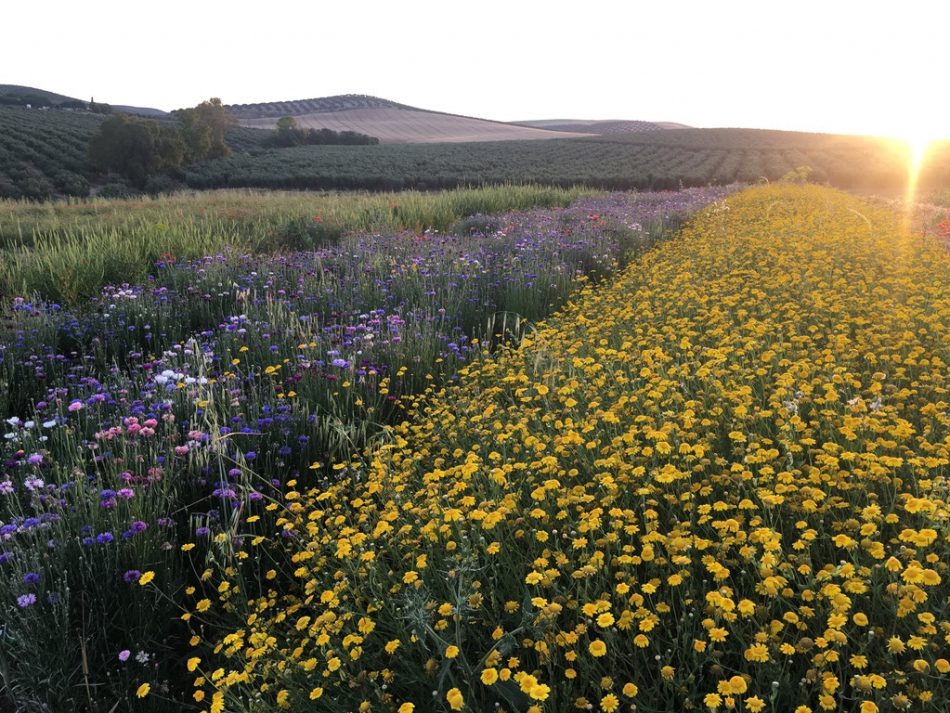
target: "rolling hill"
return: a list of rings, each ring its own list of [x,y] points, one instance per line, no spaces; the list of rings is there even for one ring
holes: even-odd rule
[[[9,100],[14,99],[20,99],[36,108],[42,106],[54,108],[61,107],[78,108],[89,103],[86,100],[68,96],[29,86],[6,84],[0,84],[0,96]],[[152,117],[168,116],[168,112],[154,108],[123,105],[110,105],[113,111]]]
[[[243,127],[273,129],[281,117],[292,116],[302,128],[326,128],[336,131],[355,131],[379,138],[381,143],[440,143],[556,139],[590,135],[583,132],[557,131],[419,109],[376,97],[360,95],[343,95],[325,98],[243,105],[229,105],[228,108]]]
[[[515,122],[518,124],[555,131],[578,132],[595,135],[607,136],[621,134],[638,133],[668,129],[690,128],[685,125],[673,122],[657,122],[634,120],[587,120],[565,119],[552,119],[550,120],[532,120]]]

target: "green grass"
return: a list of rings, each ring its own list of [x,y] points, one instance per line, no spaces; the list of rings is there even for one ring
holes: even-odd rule
[[[409,192],[381,194],[349,193],[339,194],[233,191],[219,191],[130,200],[92,200],[37,204],[0,200],[0,295],[38,294],[55,301],[74,305],[99,292],[103,285],[143,281],[163,256],[198,257],[232,249],[247,252],[313,249],[338,239],[343,233],[401,230],[444,230],[464,216],[536,207],[566,206],[584,190],[531,186],[501,186],[436,193]]]

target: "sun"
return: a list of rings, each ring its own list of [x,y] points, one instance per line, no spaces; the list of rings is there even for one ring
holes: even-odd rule
[[[906,136],[904,139],[910,151],[910,164],[912,171],[919,172],[925,156],[931,145],[935,142],[935,137],[928,133],[921,132]]]
[[[935,134],[928,131],[915,131],[904,135],[903,140],[907,145],[909,151],[907,191],[905,197],[907,211],[909,216],[912,206],[916,201],[920,177],[926,155],[928,151],[936,140]]]

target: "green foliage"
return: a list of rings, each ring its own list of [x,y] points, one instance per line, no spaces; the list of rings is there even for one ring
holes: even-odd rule
[[[179,168],[185,155],[185,146],[178,131],[156,122],[119,113],[103,122],[98,133],[91,140],[89,146],[89,158],[93,167],[101,171],[118,173],[140,187],[144,185],[149,176]]]
[[[225,139],[228,129],[236,125],[236,121],[222,104],[220,98],[212,98],[192,108],[178,110],[172,113],[180,123],[181,136],[186,148],[185,161],[191,162],[223,157],[231,153]]]
[[[369,150],[344,146],[299,146],[276,152],[256,148],[254,134],[242,134],[242,153],[186,168],[184,179],[193,188],[228,187],[290,188],[319,190],[360,188],[369,190],[442,189],[461,186],[528,182],[560,186],[582,184],[597,188],[622,190],[675,189],[679,187],[779,179],[803,164],[812,167],[811,180],[846,188],[897,189],[907,185],[907,149],[899,142],[870,138],[741,129],[683,129],[584,139],[433,144],[384,144]],[[925,165],[922,186],[950,185],[950,147],[935,150]]]
[[[306,130],[299,127],[295,118],[291,116],[286,116],[279,119],[270,143],[275,146],[286,147],[309,145],[374,145],[379,144],[379,139],[362,133],[351,131],[345,131],[337,132],[328,128],[315,129],[311,128]]]
[[[409,229],[420,233],[428,228],[443,231],[462,217],[475,213],[495,213],[538,206],[563,206],[586,191],[534,186],[502,186],[440,193],[358,194],[255,193],[244,191],[220,191],[126,200],[105,200],[37,205],[0,201],[0,296],[14,296],[37,293],[61,303],[76,304],[98,293],[103,285],[143,281],[165,253],[190,258],[216,254],[233,247],[245,253],[318,248],[351,231],[372,232]]]
[[[68,111],[30,109],[0,106],[0,198],[40,200],[56,196],[84,196],[88,194],[92,171],[87,159],[86,149],[89,141],[103,120],[102,116]]]

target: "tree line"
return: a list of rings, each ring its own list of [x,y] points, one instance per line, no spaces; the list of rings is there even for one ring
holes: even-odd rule
[[[328,128],[314,129],[305,129],[300,127],[293,116],[285,116],[278,120],[274,134],[270,141],[271,145],[281,147],[290,147],[308,145],[375,145],[380,143],[378,138],[354,131],[345,131],[337,132]]]
[[[117,173],[138,187],[143,187],[150,176],[170,173],[187,164],[227,156],[230,150],[225,141],[226,130],[236,125],[236,121],[217,97],[191,108],[172,111],[173,122],[152,120],[118,113],[102,122],[98,132],[90,140],[88,154],[91,165],[97,170]]]

